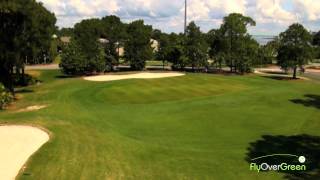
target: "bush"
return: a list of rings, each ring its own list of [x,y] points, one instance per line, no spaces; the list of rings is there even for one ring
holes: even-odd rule
[[[0,84],[0,109],[2,109],[8,104],[11,102],[12,102],[13,98],[12,94],[7,91],[6,90],[2,84]]]
[[[78,44],[73,41],[71,41],[71,42],[64,50],[61,56],[61,61],[59,66],[63,69],[62,70],[65,74],[72,75],[80,75],[84,73],[86,68],[86,62],[84,57],[82,53]]]
[[[30,75],[26,74],[22,75],[23,74],[15,74],[13,75],[14,85],[16,87],[27,86],[37,84],[35,83],[39,82],[39,80],[35,78]]]
[[[91,74],[99,72],[103,72],[106,68],[106,62],[104,50],[98,45],[100,44],[95,44],[93,49],[90,55],[83,51],[77,41],[71,41],[71,42],[65,49],[62,53],[61,58],[61,62],[59,66],[61,67],[63,72],[68,75],[80,75]]]

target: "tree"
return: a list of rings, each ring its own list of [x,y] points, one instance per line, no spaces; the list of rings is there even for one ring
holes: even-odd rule
[[[217,64],[220,70],[222,70],[222,65],[225,61],[226,53],[227,48],[228,50],[226,38],[225,39],[220,29],[211,29],[207,34],[207,42],[209,45],[209,49],[208,53],[209,57],[213,60],[215,64]]]
[[[317,31],[319,32],[313,34],[313,39],[312,43],[314,47],[314,58],[319,59],[320,57],[320,31]]]
[[[166,33],[160,32],[162,31],[155,29],[152,34],[152,39],[156,40],[158,43],[158,49],[155,53],[155,59],[161,61],[162,61],[163,67],[164,70],[165,62],[168,61],[168,57],[167,57],[170,50],[170,43],[169,35]]]
[[[207,66],[207,45],[205,41],[204,36],[200,30],[200,27],[196,26],[195,22],[191,22],[188,26],[186,32],[186,40],[185,47],[186,55],[192,67],[192,70],[195,70],[196,67],[197,69],[202,66]]]
[[[239,40],[240,43],[238,44],[239,48],[237,53],[238,57],[236,61],[235,62],[235,66],[238,72],[243,73],[248,73],[252,71],[252,67],[254,66],[254,60],[258,58],[259,45],[257,41],[253,39],[250,35],[246,35]]]
[[[62,28],[58,30],[57,29],[57,34],[56,35],[60,37],[66,36],[73,37],[74,35],[74,29],[72,28]]]
[[[129,24],[127,28],[128,38],[126,42],[125,43],[125,57],[126,61],[130,63],[131,68],[134,70],[142,70],[145,66],[145,62],[152,57],[152,50],[150,40],[151,39],[152,27],[150,26],[144,25],[144,21],[143,20],[139,20],[133,22]]]
[[[153,33],[153,38],[157,40],[159,43],[159,47],[157,52],[156,53],[156,59],[159,60],[163,61],[163,65],[165,64],[165,60],[172,63],[172,69],[179,70],[183,70],[184,68],[187,64],[188,63],[187,58],[184,54],[185,54],[185,50],[184,46],[185,36],[184,34],[179,34],[173,33],[169,34],[163,33],[159,30],[155,30]]]
[[[303,27],[303,25],[296,23],[297,24],[292,24],[286,31],[281,33],[280,36],[280,47],[279,47],[277,59],[278,59],[278,64],[284,69],[293,69],[293,78],[296,79],[297,73],[298,68],[302,69],[304,65],[308,63],[308,61],[312,59],[312,51],[311,42],[312,38],[310,33]]]
[[[82,75],[86,70],[87,66],[87,62],[79,44],[74,40],[72,40],[66,47],[62,53],[61,57],[61,61],[59,66],[61,67],[63,72],[68,75]]]
[[[105,60],[106,56],[104,52],[104,50],[99,44],[95,43],[95,48],[91,48],[97,53],[93,56],[89,58],[85,53],[87,52],[82,49],[83,48],[77,40],[73,39],[71,41],[66,47],[62,53],[60,66],[65,74],[71,75],[75,75],[94,74],[98,72],[104,72],[105,68]]]
[[[101,20],[102,26],[102,33],[101,37],[106,38],[109,42],[106,44],[105,49],[106,57],[107,55],[106,62],[108,70],[112,71],[114,65],[118,65],[120,57],[119,56],[119,49],[122,44],[123,46],[123,42],[126,38],[126,35],[125,26],[121,21],[119,17],[112,15],[111,16],[107,16],[102,18]]]
[[[319,31],[313,35],[312,45],[313,44],[315,46],[320,46],[320,31]]]
[[[49,57],[51,38],[55,29],[55,25],[56,19],[54,14],[45,9],[42,4],[32,0],[27,0],[23,1],[19,0],[12,0],[8,1],[0,1],[0,52],[0,82],[14,94],[13,77],[13,73],[24,74],[24,64],[26,61],[30,62],[42,62],[40,61]]]
[[[279,42],[278,38],[273,39],[275,40],[269,42],[265,45],[260,46],[259,50],[258,57],[257,61],[254,62],[255,65],[263,65],[272,64],[276,59],[278,51],[279,46]]]
[[[245,70],[242,68],[248,65],[242,64],[244,59],[249,57],[239,57],[246,54],[241,52],[249,51],[241,48],[254,48],[255,46],[248,45],[247,43],[253,43],[253,39],[247,32],[247,28],[249,25],[254,26],[256,25],[255,21],[251,18],[238,13],[233,13],[223,19],[223,23],[220,28],[220,33],[223,38],[223,43],[225,43],[219,51],[223,55],[227,65],[230,67],[231,72],[237,72]],[[254,50],[249,50],[252,51]]]
[[[102,52],[103,50],[101,43],[99,42],[99,38],[100,38],[103,31],[102,26],[102,22],[98,19],[87,19],[89,20],[84,20],[79,23],[75,25],[74,32],[74,39],[78,45],[79,49],[86,60],[87,61],[85,64],[86,66],[82,74],[104,72],[106,68],[106,57],[105,52]]]

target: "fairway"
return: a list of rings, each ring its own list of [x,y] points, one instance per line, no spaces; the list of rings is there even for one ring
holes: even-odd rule
[[[0,112],[0,124],[26,124],[40,126],[50,131],[51,140],[30,158],[25,169],[19,174],[18,179],[52,180],[59,179],[63,180],[82,179],[86,180],[97,179],[238,179],[248,180],[255,179],[282,179],[289,174],[272,172],[258,173],[249,169],[248,155],[253,154],[253,143],[268,137],[274,139],[273,143],[281,142],[282,138],[293,139],[296,144],[300,137],[311,136],[315,139],[320,135],[319,110],[320,92],[320,81],[306,80],[286,81],[253,75],[241,76],[230,76],[203,74],[188,74],[184,76],[158,79],[134,79],[106,82],[93,82],[84,80],[80,78],[69,78],[62,76],[58,70],[44,70],[39,72],[42,84],[26,88],[18,92],[19,100],[13,104],[10,110]],[[283,153],[283,147],[287,147],[288,153],[297,153],[294,144],[286,146],[278,143],[276,147],[266,146],[256,151],[275,153]],[[48,105],[47,107],[36,111],[17,111],[28,106]]]

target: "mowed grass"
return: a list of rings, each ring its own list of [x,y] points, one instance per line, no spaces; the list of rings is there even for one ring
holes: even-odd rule
[[[320,95],[320,84],[312,81],[281,81],[255,76],[228,76],[197,74],[188,74],[182,77],[147,80],[128,80],[109,82],[93,82],[85,81],[80,78],[59,78],[59,71],[41,71],[40,77],[43,81],[42,85],[26,88],[34,92],[23,93],[19,95],[21,99],[16,102],[10,110],[0,112],[0,123],[19,124],[29,124],[41,126],[51,131],[51,140],[46,144],[28,161],[27,166],[19,175],[19,179],[73,180],[82,179],[86,180],[99,179],[233,179],[282,179],[284,174],[274,173],[260,173],[249,171],[249,163],[245,160],[248,148],[252,142],[260,139],[264,135],[292,135],[299,134],[320,135],[319,109],[315,107],[308,107],[291,102],[292,99],[303,99],[306,94]],[[48,108],[39,111],[18,113],[14,110],[32,105],[48,105]]]

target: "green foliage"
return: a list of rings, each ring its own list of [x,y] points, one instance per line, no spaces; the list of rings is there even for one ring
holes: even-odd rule
[[[53,32],[55,31],[55,25],[56,19],[53,13],[44,8],[42,4],[32,0],[11,0],[9,1],[1,1],[0,4],[0,52],[0,82],[2,82],[4,86],[12,92],[14,92],[13,83],[13,73],[23,71],[24,65],[25,62],[32,63],[41,63],[45,61],[49,61],[49,54]]]
[[[72,28],[62,28],[58,30],[57,31],[57,36],[59,37],[66,36],[73,37],[74,35],[74,29]]]
[[[296,78],[297,68],[301,68],[311,60],[313,56],[312,52],[311,41],[312,39],[310,33],[300,24],[292,24],[286,31],[280,34],[280,46],[278,50],[278,54],[277,59],[278,59],[278,63],[282,68],[286,70],[293,69],[294,73],[293,74],[293,78]]]
[[[188,25],[186,33],[185,52],[188,59],[189,64],[191,64],[192,68],[192,69],[201,67],[206,66],[207,66],[207,51],[208,47],[204,38],[204,36],[200,30],[200,27],[196,26],[197,25],[193,22],[192,22]]]
[[[62,70],[65,74],[72,75],[80,75],[85,73],[87,65],[87,62],[80,47],[76,41],[71,41],[70,44],[68,44],[64,50],[61,55],[61,61],[59,66],[63,69]]]
[[[210,47],[211,47],[209,53],[211,57],[216,56],[219,61],[224,60],[226,64],[230,67],[231,71],[239,72],[242,73],[250,71],[257,54],[258,47],[257,43],[247,32],[247,26],[251,25],[253,27],[256,23],[252,18],[244,16],[241,14],[233,13],[228,16],[224,18],[223,23],[219,30],[215,30],[210,33],[212,33]]]
[[[71,75],[75,75],[94,74],[100,72],[104,72],[104,71],[106,67],[105,60],[106,56],[104,52],[104,50],[98,43],[94,43],[95,47],[91,49],[95,52],[95,55],[91,56],[85,55],[86,51],[84,51],[79,42],[75,40],[71,40],[71,41],[66,47],[64,51],[62,52],[61,57],[61,61],[60,66],[65,74]]]
[[[101,22],[99,19],[87,19],[87,20],[80,21],[82,22],[76,24],[74,28],[74,38],[79,44],[83,52],[83,55],[87,58],[93,57],[97,55],[99,52],[97,48],[98,40],[98,39],[102,33],[102,29]]]
[[[316,32],[318,33],[313,34],[312,44],[315,46],[320,46],[320,31]]]
[[[316,59],[320,59],[320,31],[318,32],[314,34],[313,33],[313,38],[312,43],[314,47],[314,58]]]
[[[126,38],[127,36],[125,26],[121,21],[119,17],[112,15],[110,16],[106,16],[101,19],[102,31],[101,37],[105,38],[109,41],[105,46],[105,52],[107,57],[106,60],[107,67],[107,71],[112,71],[114,65],[118,65],[119,63],[119,54],[117,50],[121,46],[123,46],[123,42]]]
[[[144,21],[143,20],[139,20],[131,23],[127,26],[128,39],[125,43],[125,57],[126,61],[130,63],[130,65],[133,70],[142,70],[145,66],[145,62],[152,57],[152,50],[150,41],[152,32],[152,27],[147,25],[144,25]]]
[[[88,74],[100,72],[104,72],[106,68],[106,55],[102,46],[98,41],[103,31],[102,27],[102,23],[100,19],[90,19],[88,20],[84,20],[79,23],[75,25],[74,32],[74,39],[76,46],[78,46],[80,52],[79,57],[75,57],[74,59],[77,63],[83,61],[80,64],[81,68],[78,69],[81,71],[76,71],[76,74]]]
[[[87,57],[88,65],[86,69],[87,72],[90,73],[95,73],[104,72],[106,68],[106,55],[103,48],[102,48],[100,44],[96,43],[95,44],[95,48],[92,50],[95,51],[95,55],[91,57]]]
[[[13,76],[14,82],[14,86],[16,87],[20,87],[32,85],[36,84],[36,83],[40,81],[36,78],[28,74],[22,74],[24,75],[18,74],[14,74]]]
[[[170,34],[164,33],[159,30],[154,30],[152,36],[152,38],[158,41],[159,45],[158,50],[155,55],[156,59],[159,60],[163,61],[163,64],[167,61],[172,63],[172,68],[176,70],[183,70],[183,69],[188,63],[186,56],[184,56],[184,44],[185,38],[183,34],[179,34],[173,33]]]
[[[226,56],[227,45],[227,41],[224,37],[220,29],[211,29],[207,34],[207,39],[206,37],[207,42],[209,45],[209,49],[208,53],[209,57],[213,60],[214,64],[218,65],[220,70],[222,69],[222,65],[226,60],[227,54]]]
[[[13,100],[13,97],[11,93],[6,91],[5,87],[0,83],[0,109],[2,109]]]

